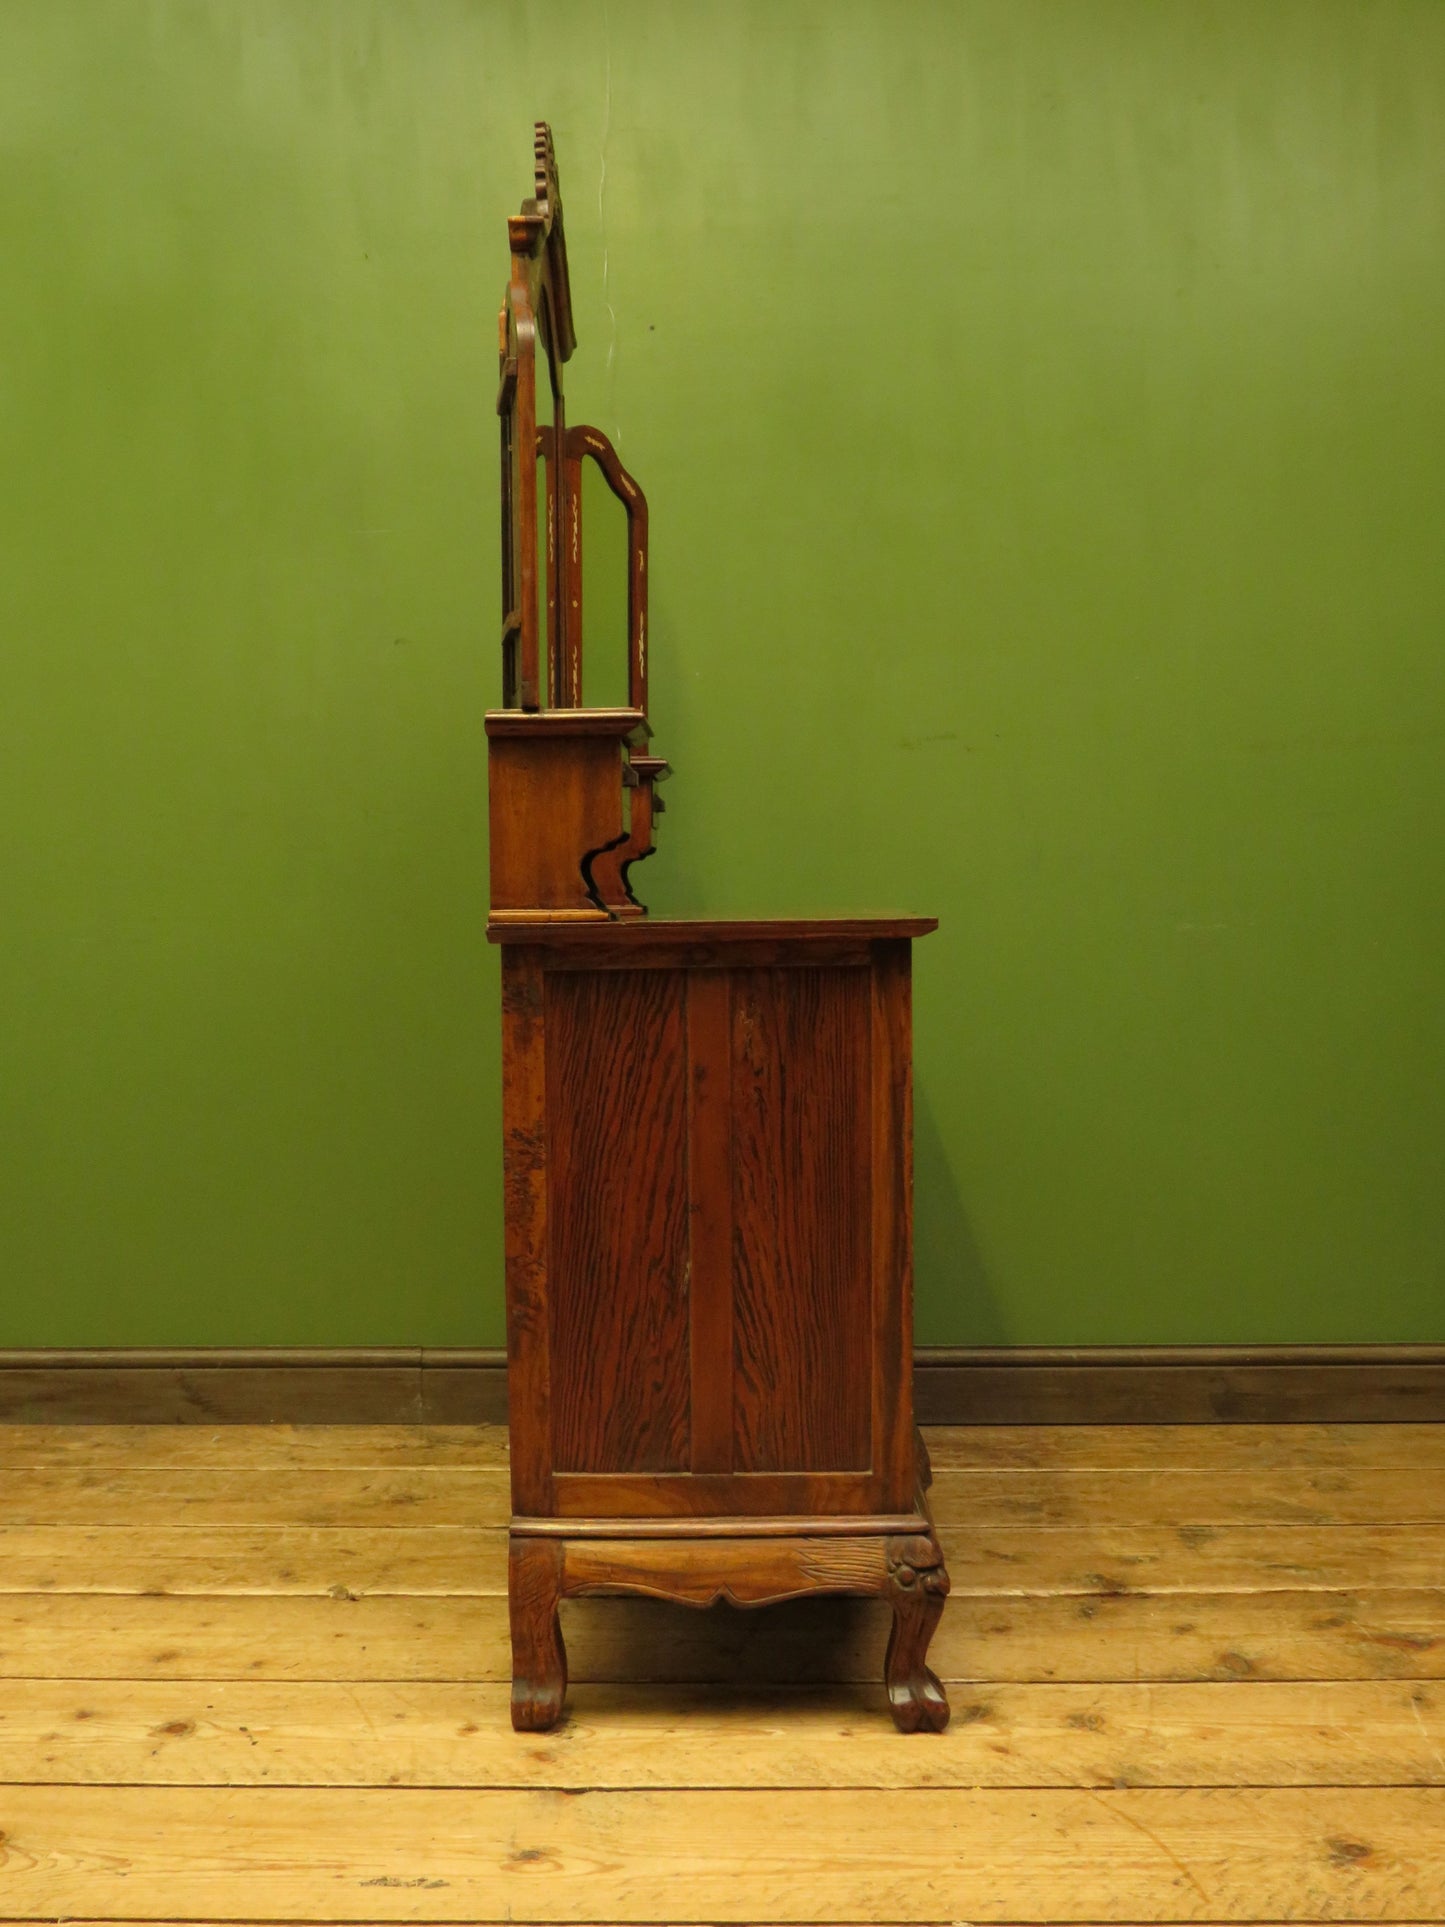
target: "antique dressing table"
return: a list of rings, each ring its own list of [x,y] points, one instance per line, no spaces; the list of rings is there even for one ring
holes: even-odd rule
[[[561,369],[575,348],[560,197],[549,130],[536,127],[534,194],[508,222],[512,269],[500,316],[503,576],[503,707],[488,714],[492,939],[502,947],[507,1308],[512,1472],[509,1584],[515,1726],[543,1730],[559,1718],[567,1684],[558,1600],[574,1594],[640,1593],[689,1604],[759,1605],[812,1593],[881,1594],[894,1614],[883,1671],[894,1719],[903,1730],[942,1729],[949,1705],[925,1658],[949,1585],[926,1503],[927,1461],[911,1415],[911,941],[936,927],[922,918],[717,922],[651,920],[632,889],[631,867],[650,854],[667,764],[648,749],[647,503],[603,434],[566,422]],[[626,512],[627,704],[583,706],[583,475],[589,461]]]

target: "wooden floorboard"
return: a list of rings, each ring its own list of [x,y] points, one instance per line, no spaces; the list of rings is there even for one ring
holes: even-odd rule
[[[0,1526],[102,1526],[112,1521],[122,1492],[128,1526],[160,1528],[234,1525],[337,1528],[504,1525],[510,1513],[508,1465],[330,1466],[280,1465],[226,1467],[104,1464],[86,1468],[73,1464],[7,1467],[0,1493]],[[1445,1468],[1428,1464],[1410,1467],[1274,1468],[1267,1478],[1222,1477],[1212,1468],[945,1467],[937,1471],[931,1501],[939,1519],[977,1529],[1051,1525],[1081,1528],[1173,1526],[1183,1520],[1192,1528],[1267,1525],[1445,1525]]]
[[[928,1428],[933,1469],[969,1468],[1039,1470],[1199,1470],[1256,1475],[1264,1471],[1445,1470],[1445,1424],[956,1426]],[[147,1425],[25,1424],[0,1424],[0,1469],[72,1466],[86,1470],[196,1467],[208,1471],[245,1468],[386,1469],[425,1467],[483,1468],[508,1464],[506,1428],[492,1425]]]
[[[952,1599],[930,1651],[931,1664],[949,1680],[1049,1681],[1445,1679],[1445,1592],[1126,1595]],[[168,1596],[0,1594],[0,1678],[117,1678],[500,1680],[510,1677],[506,1600],[499,1597]],[[712,1683],[874,1682],[887,1630],[887,1611],[875,1601],[812,1600],[746,1613],[723,1605],[703,1613],[644,1599],[576,1600],[561,1607],[573,1679]]]
[[[574,1790],[670,1787],[944,1787],[1445,1785],[1445,1691],[1412,1682],[1269,1683],[1247,1690],[1221,1683],[1011,1685],[991,1682],[955,1692],[951,1727],[924,1750],[891,1730],[881,1685],[759,1689],[588,1684],[574,1685],[568,1721],[550,1735],[510,1739],[504,1682],[11,1681],[0,1704],[0,1779],[21,1784],[566,1787]]]
[[[1034,1789],[833,1789],[599,1791],[358,1788],[24,1787],[6,1789],[0,1906],[15,1914],[57,1917],[114,1910],[166,1920],[225,1913],[240,1895],[259,1919],[323,1921],[498,1918],[671,1922],[684,1907],[702,1920],[836,1921],[855,1913],[889,1920],[1242,1921],[1306,1910],[1322,1918],[1389,1921],[1423,1913],[1445,1893],[1445,1788]]]
[[[114,1592],[119,1594],[505,1596],[507,1575],[506,1532],[501,1526],[154,1525],[87,1524],[0,1526],[0,1593]],[[1445,1525],[1358,1524],[989,1526],[957,1521],[938,1513],[954,1596],[1038,1596],[1348,1590],[1437,1590],[1445,1586]]]
[[[72,1468],[84,1472],[195,1468],[210,1473],[237,1470],[387,1470],[423,1468],[483,1469],[509,1465],[507,1429],[497,1425],[262,1425],[128,1424],[103,1425],[0,1423],[0,1465],[7,1473],[26,1468]]]
[[[684,1610],[642,1600],[577,1600],[563,1607],[573,1678],[568,1718],[553,1735],[514,1736],[507,1721],[506,1434],[496,1427],[0,1426],[0,1919],[210,1922],[522,1921],[1167,1923],[1378,1921],[1445,1924],[1445,1427],[1390,1426],[973,1428],[933,1433],[934,1498],[955,1588],[932,1652],[955,1706],[947,1734],[903,1738],[888,1725],[878,1680],[887,1621],[877,1602],[811,1601],[755,1613]]]

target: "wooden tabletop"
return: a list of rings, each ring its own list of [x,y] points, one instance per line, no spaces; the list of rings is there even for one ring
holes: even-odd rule
[[[937,918],[899,915],[858,917],[722,920],[639,917],[622,920],[582,917],[553,921],[492,921],[487,932],[491,942],[555,946],[608,944],[637,946],[723,944],[867,942],[919,938],[937,929]]]

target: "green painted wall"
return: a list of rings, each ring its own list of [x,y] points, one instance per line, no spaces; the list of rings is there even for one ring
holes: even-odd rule
[[[485,947],[484,708],[497,692],[493,321],[536,111],[557,128],[582,347],[568,379],[575,409],[612,433],[653,503],[655,722],[679,772],[649,886],[654,909],[679,913],[919,908],[944,920],[917,955],[919,1338],[937,1343],[1445,1339],[1445,868],[1441,753],[1445,706],[1445,7],[1432,0],[958,0],[958,4],[499,4],[491,0],[5,0],[0,7],[0,730],[0,1344],[489,1343],[501,1337],[495,957]]]

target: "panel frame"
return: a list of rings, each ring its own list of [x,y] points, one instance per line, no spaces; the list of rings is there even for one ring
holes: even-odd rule
[[[503,1092],[507,1217],[508,1360],[513,1422],[513,1512],[517,1518],[608,1522],[623,1518],[709,1522],[719,1518],[901,1516],[914,1513],[917,1476],[909,1361],[912,1341],[911,1143],[911,941],[916,929],[879,919],[884,934],[858,941],[866,927],[852,920],[845,943],[830,942],[827,925],[774,929],[740,924],[735,948],[711,925],[703,942],[684,928],[663,926],[651,944],[608,944],[616,925],[583,949],[538,928],[535,942],[508,942],[503,949],[504,1066]],[[870,1062],[864,1090],[869,1107],[871,1326],[869,1357],[856,1362],[870,1384],[871,1464],[869,1470],[741,1473],[723,1464],[721,1413],[705,1400],[701,1453],[698,1446],[698,1382],[708,1347],[731,1330],[731,1287],[726,1320],[717,1304],[704,1308],[704,1332],[694,1326],[698,1298],[689,1279],[692,1469],[685,1472],[557,1472],[553,1449],[551,1313],[548,1275],[549,1133],[546,1112],[546,975],[553,970],[588,969],[604,953],[611,968],[684,972],[690,1232],[716,1251],[725,1226],[707,1222],[710,1200],[698,1200],[692,1178],[692,1132],[719,1128],[714,1099],[701,1097],[695,1075],[700,1065],[718,1068],[719,983],[728,988],[730,951],[739,968],[755,969],[765,960],[768,967],[865,968],[869,982]]]

